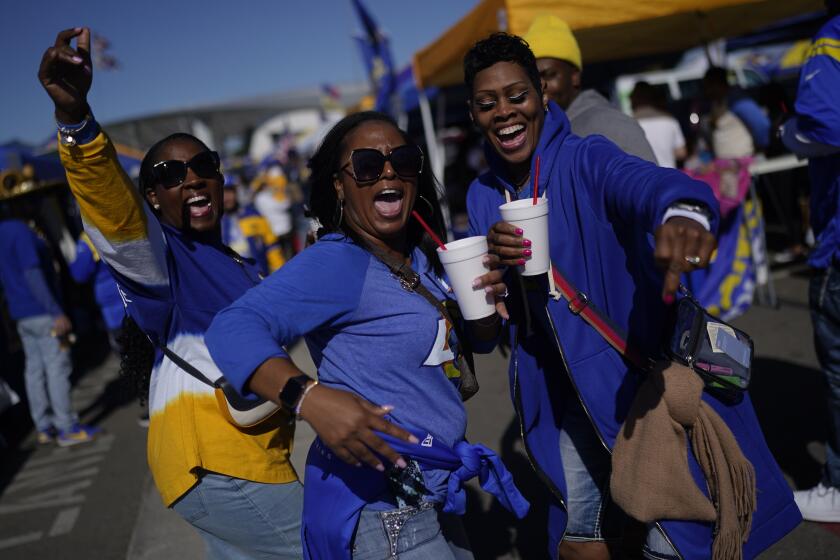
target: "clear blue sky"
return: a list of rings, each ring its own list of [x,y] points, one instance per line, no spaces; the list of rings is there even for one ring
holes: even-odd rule
[[[103,122],[170,109],[281,91],[304,86],[366,80],[359,52],[350,36],[362,29],[349,0],[138,0],[3,0],[0,51],[5,59],[0,88],[0,143],[15,139],[40,143],[54,131],[51,103],[35,78],[40,59],[60,29],[87,25],[110,40],[112,52],[123,65],[119,70],[95,73],[93,88],[89,99],[98,119]],[[363,0],[381,27],[391,38],[393,54],[400,67],[409,61],[413,52],[427,44],[474,7],[479,0]]]

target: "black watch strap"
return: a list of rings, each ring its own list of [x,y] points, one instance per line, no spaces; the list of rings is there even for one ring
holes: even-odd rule
[[[308,382],[313,381],[308,375],[300,375],[288,379],[288,380],[279,394],[278,397],[284,409],[288,412],[294,414],[296,407],[306,388]]]

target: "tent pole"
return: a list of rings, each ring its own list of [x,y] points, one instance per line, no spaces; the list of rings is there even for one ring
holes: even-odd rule
[[[432,116],[429,101],[424,89],[421,86],[418,90],[419,104],[423,126],[425,140],[432,170],[442,187],[439,196],[439,202],[444,220],[447,236],[450,236],[451,226],[451,219],[449,211],[445,185],[443,181],[443,171],[444,163],[442,159]]]

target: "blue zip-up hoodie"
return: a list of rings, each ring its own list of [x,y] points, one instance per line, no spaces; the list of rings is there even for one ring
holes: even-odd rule
[[[555,265],[628,335],[630,342],[644,352],[653,353],[659,346],[664,308],[661,302],[662,277],[653,260],[652,232],[659,226],[667,208],[678,201],[696,201],[713,210],[712,229],[718,228],[717,203],[708,187],[674,170],[664,169],[624,153],[600,135],[581,138],[571,134],[567,118],[559,107],[550,102],[535,155],[541,156],[539,195],[546,193],[549,205],[550,256]],[[510,370],[511,391],[527,450],[543,482],[547,484],[558,501],[549,510],[550,551],[555,558],[566,524],[565,502],[566,488],[558,446],[562,401],[558,377],[568,371],[574,387],[604,446],[610,451],[642,379],[594,329],[570,312],[565,302],[549,298],[545,275],[526,282],[537,289],[527,289],[527,306],[511,297],[512,347]],[[764,440],[748,396],[737,406],[726,406],[704,395],[733,431],[745,455],[755,466],[758,484],[758,511],[754,514],[751,535],[744,547],[744,558],[752,558],[796,526],[801,519],[789,489]],[[467,198],[471,235],[486,235],[492,224],[502,219],[497,207],[505,202],[505,189],[515,198],[533,196],[529,187],[519,194],[505,179],[504,162],[489,148],[485,151],[491,169],[472,183]],[[683,559],[705,559],[711,557],[712,524],[669,521],[660,523]],[[698,486],[705,491],[706,485],[697,463],[689,452],[691,469]],[[514,276],[508,280],[513,294],[519,284]]]

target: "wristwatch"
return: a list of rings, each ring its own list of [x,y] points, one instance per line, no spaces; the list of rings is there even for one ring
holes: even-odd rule
[[[279,393],[278,398],[285,410],[294,416],[297,405],[304,393],[307,385],[312,379],[306,375],[301,375],[290,378],[287,382]]]

